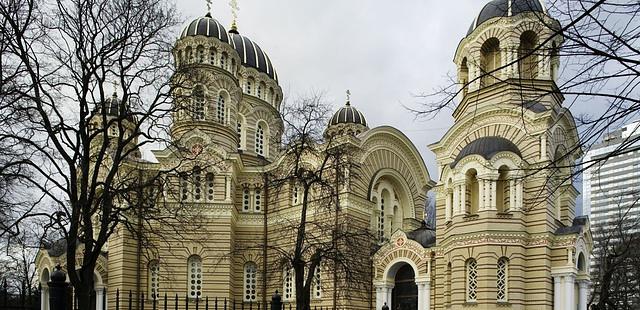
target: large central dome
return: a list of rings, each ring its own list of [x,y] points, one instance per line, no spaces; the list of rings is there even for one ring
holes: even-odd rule
[[[546,9],[541,0],[493,0],[484,6],[479,15],[472,24],[467,34],[468,35],[472,33],[479,25],[495,17],[506,17],[515,16],[522,13],[529,12],[533,12],[546,13]]]
[[[220,41],[224,42],[229,43],[229,39],[227,33],[225,29],[218,21],[213,18],[209,12],[204,17],[198,18],[194,20],[186,27],[184,29],[181,34],[181,38],[184,38],[188,36],[197,36],[199,35],[218,38]]]
[[[242,66],[253,68],[260,72],[267,74],[271,78],[277,81],[278,80],[277,75],[268,56],[266,54],[257,44],[248,38],[239,34],[235,26],[232,26],[232,28],[229,32],[230,39],[230,43],[238,53],[242,61]]]

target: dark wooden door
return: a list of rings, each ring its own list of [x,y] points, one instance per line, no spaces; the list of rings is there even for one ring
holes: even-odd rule
[[[401,267],[398,271],[395,278],[395,286],[392,292],[392,306],[391,310],[417,310],[418,306],[418,289],[415,280],[413,268],[408,264]]]

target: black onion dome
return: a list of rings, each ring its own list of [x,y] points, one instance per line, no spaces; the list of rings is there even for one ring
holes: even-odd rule
[[[228,34],[230,37],[230,43],[240,56],[243,66],[253,68],[266,74],[277,82],[278,80],[277,74],[267,54],[254,42],[248,38],[239,34],[234,25]]]
[[[213,18],[209,12],[203,17],[201,17],[194,20],[186,27],[184,29],[181,34],[181,38],[184,38],[188,36],[196,36],[200,35],[219,39],[221,42],[229,43],[229,37],[227,34],[226,30],[218,21]]]
[[[521,157],[521,153],[517,146],[512,142],[504,138],[495,136],[490,136],[488,137],[483,137],[475,140],[468,144],[459,152],[451,166],[452,168],[456,166],[457,163],[465,157],[471,155],[479,155],[488,160],[490,159],[499,152],[508,151],[516,154]]]
[[[367,123],[362,113],[350,105],[350,102],[347,102],[345,106],[338,110],[333,116],[330,121],[329,125],[346,124],[358,124],[367,127]]]
[[[470,28],[467,35],[471,34],[479,25],[495,17],[506,17],[515,16],[521,13],[530,12],[546,13],[546,9],[541,0],[493,0],[485,5],[480,12],[479,16],[475,19]]]
[[[115,92],[112,96],[104,100],[103,104],[96,104],[95,107],[94,112],[99,112],[99,113],[117,117],[120,113],[120,109],[122,105],[122,101],[118,98]],[[124,107],[125,111],[129,108]]]

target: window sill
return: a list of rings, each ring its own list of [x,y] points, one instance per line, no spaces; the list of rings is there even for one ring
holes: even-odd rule
[[[474,307],[478,306],[478,305],[477,301],[466,301],[463,305],[463,306],[468,307]]]

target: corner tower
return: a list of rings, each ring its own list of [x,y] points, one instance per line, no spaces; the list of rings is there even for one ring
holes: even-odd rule
[[[493,309],[498,306],[516,309],[573,309],[586,307],[586,286],[590,278],[581,261],[589,258],[591,239],[586,218],[576,218],[575,204],[578,193],[572,182],[570,168],[581,155],[575,123],[570,111],[562,106],[563,98],[555,83],[559,66],[558,51],[563,42],[558,21],[549,16],[540,0],[492,0],[482,9],[456,50],[454,61],[458,67],[459,103],[453,114],[455,123],[440,141],[429,147],[435,152],[440,169],[436,205],[437,229],[436,290],[445,293],[437,309],[456,309],[475,304],[481,309]]]

